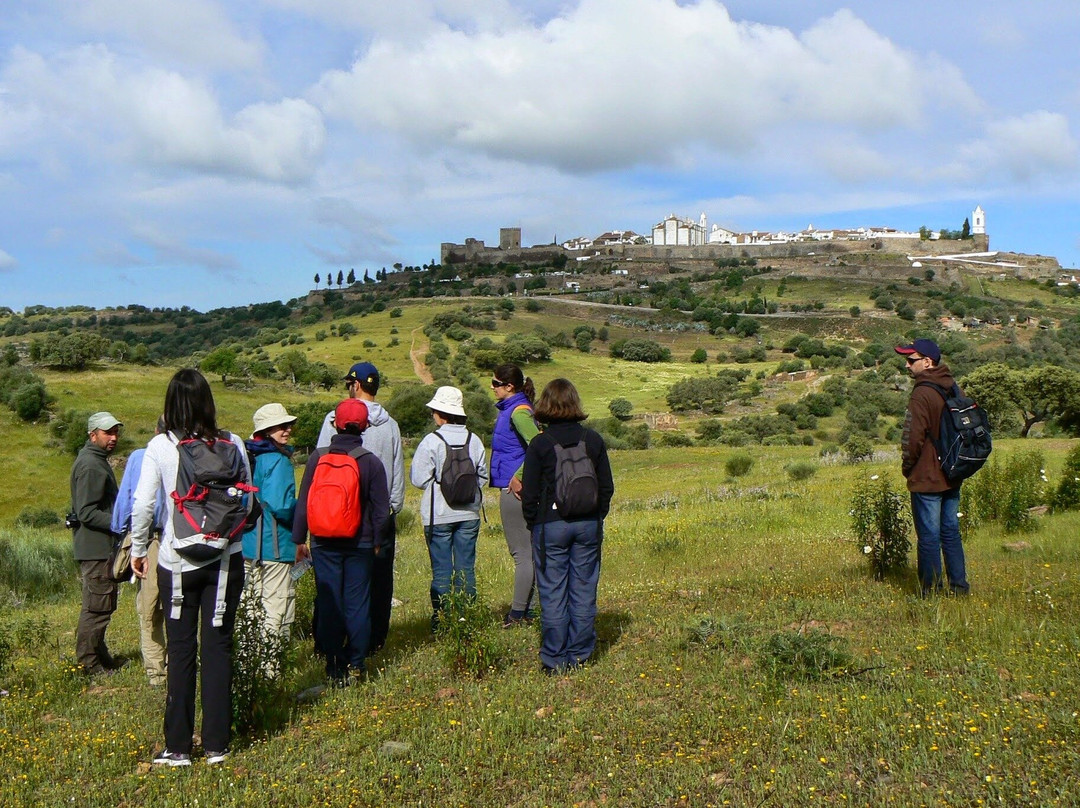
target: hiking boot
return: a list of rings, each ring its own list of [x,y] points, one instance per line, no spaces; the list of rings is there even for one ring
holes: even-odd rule
[[[99,664],[87,669],[83,669],[86,676],[91,678],[108,677],[116,674],[119,670],[105,667],[104,665]]]
[[[504,617],[501,627],[507,629],[518,626],[531,624],[534,619],[534,614],[512,610]]]
[[[229,754],[229,750],[228,749],[219,752],[215,751],[206,750],[205,755],[205,760],[208,765],[214,765],[219,764],[225,761]]]
[[[165,748],[152,760],[152,765],[160,765],[172,767],[182,767],[191,765],[191,759],[189,754],[171,752]]]

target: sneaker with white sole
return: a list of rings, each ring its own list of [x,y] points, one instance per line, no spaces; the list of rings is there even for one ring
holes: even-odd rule
[[[225,761],[229,754],[229,750],[225,750],[220,752],[212,751],[207,750],[205,754],[206,764],[213,765],[219,764]]]
[[[191,766],[191,759],[189,754],[171,752],[167,748],[154,757],[151,764],[174,767]]]

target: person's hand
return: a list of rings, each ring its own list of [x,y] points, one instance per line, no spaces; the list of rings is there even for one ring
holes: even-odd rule
[[[310,547],[307,543],[297,545],[296,550],[296,561],[302,561],[310,558]]]
[[[141,557],[133,557],[131,560],[132,570],[138,579],[145,579],[147,576],[147,556]]]
[[[521,491],[523,487],[522,481],[515,476],[512,476],[508,484],[508,489],[517,499],[521,500]]]

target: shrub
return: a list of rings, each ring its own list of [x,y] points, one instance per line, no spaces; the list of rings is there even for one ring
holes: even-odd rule
[[[860,552],[870,561],[876,579],[881,580],[891,571],[906,566],[910,543],[904,497],[893,489],[886,479],[879,479],[877,474],[857,485],[853,498],[851,510],[852,526]]]
[[[967,524],[974,526],[986,521],[1000,522],[1007,533],[1023,532],[1034,529],[1035,524],[1031,509],[1043,503],[1045,476],[1042,453],[1036,450],[1007,456],[1003,461],[999,454],[994,454],[986,465],[962,487],[960,509],[965,516]]]
[[[815,680],[842,673],[852,662],[852,656],[844,639],[816,629],[808,631],[787,631],[775,633],[767,640],[758,653],[758,664],[775,678]]]
[[[631,402],[625,398],[620,397],[610,400],[608,408],[612,416],[621,420],[628,420],[631,416],[633,406]]]
[[[725,464],[725,469],[730,477],[738,477],[746,475],[752,468],[755,461],[749,454],[743,453],[737,453],[728,458]]]
[[[1067,455],[1062,472],[1062,478],[1053,494],[1051,505],[1055,511],[1061,511],[1074,510],[1080,508],[1080,445],[1072,448]]]
[[[90,413],[82,410],[67,409],[51,421],[50,430],[54,437],[58,439],[62,448],[71,455],[76,455],[86,442],[87,438],[87,423]]]
[[[233,636],[233,667],[232,690],[233,728],[238,735],[266,735],[286,723],[291,713],[291,700],[287,698],[284,682],[287,642],[280,632],[266,630],[266,614],[260,597],[252,596],[252,590],[246,588],[236,613]]]
[[[653,340],[638,338],[619,340],[612,344],[610,351],[611,356],[629,361],[634,361],[652,363],[669,361],[671,357],[671,351]]]
[[[435,628],[435,636],[443,658],[455,673],[480,677],[499,668],[501,659],[493,632],[494,621],[490,612],[478,599],[459,589],[454,589],[442,599],[440,617]]]
[[[675,431],[673,432],[663,432],[659,433],[659,442],[661,446],[680,447],[687,447],[693,445],[693,439],[688,435],[682,432]]]
[[[846,459],[848,463],[855,464],[871,458],[873,454],[873,444],[869,439],[861,435],[852,435],[844,444],[844,451]]]
[[[693,353],[690,358],[691,363],[705,363],[707,360],[707,351],[703,348],[698,348]]]
[[[27,506],[23,508],[14,521],[15,527],[42,528],[48,528],[60,525],[63,521],[60,515],[48,508]]]
[[[789,465],[786,469],[791,480],[794,481],[803,481],[813,477],[818,468],[817,464],[810,461],[799,461]]]

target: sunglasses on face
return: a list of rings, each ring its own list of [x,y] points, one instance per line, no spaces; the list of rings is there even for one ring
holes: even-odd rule
[[[925,357],[918,356],[920,357],[907,356],[906,359],[907,365],[911,365]]]
[[[506,387],[510,385],[504,382],[497,379],[491,379],[491,387],[494,388]]]

